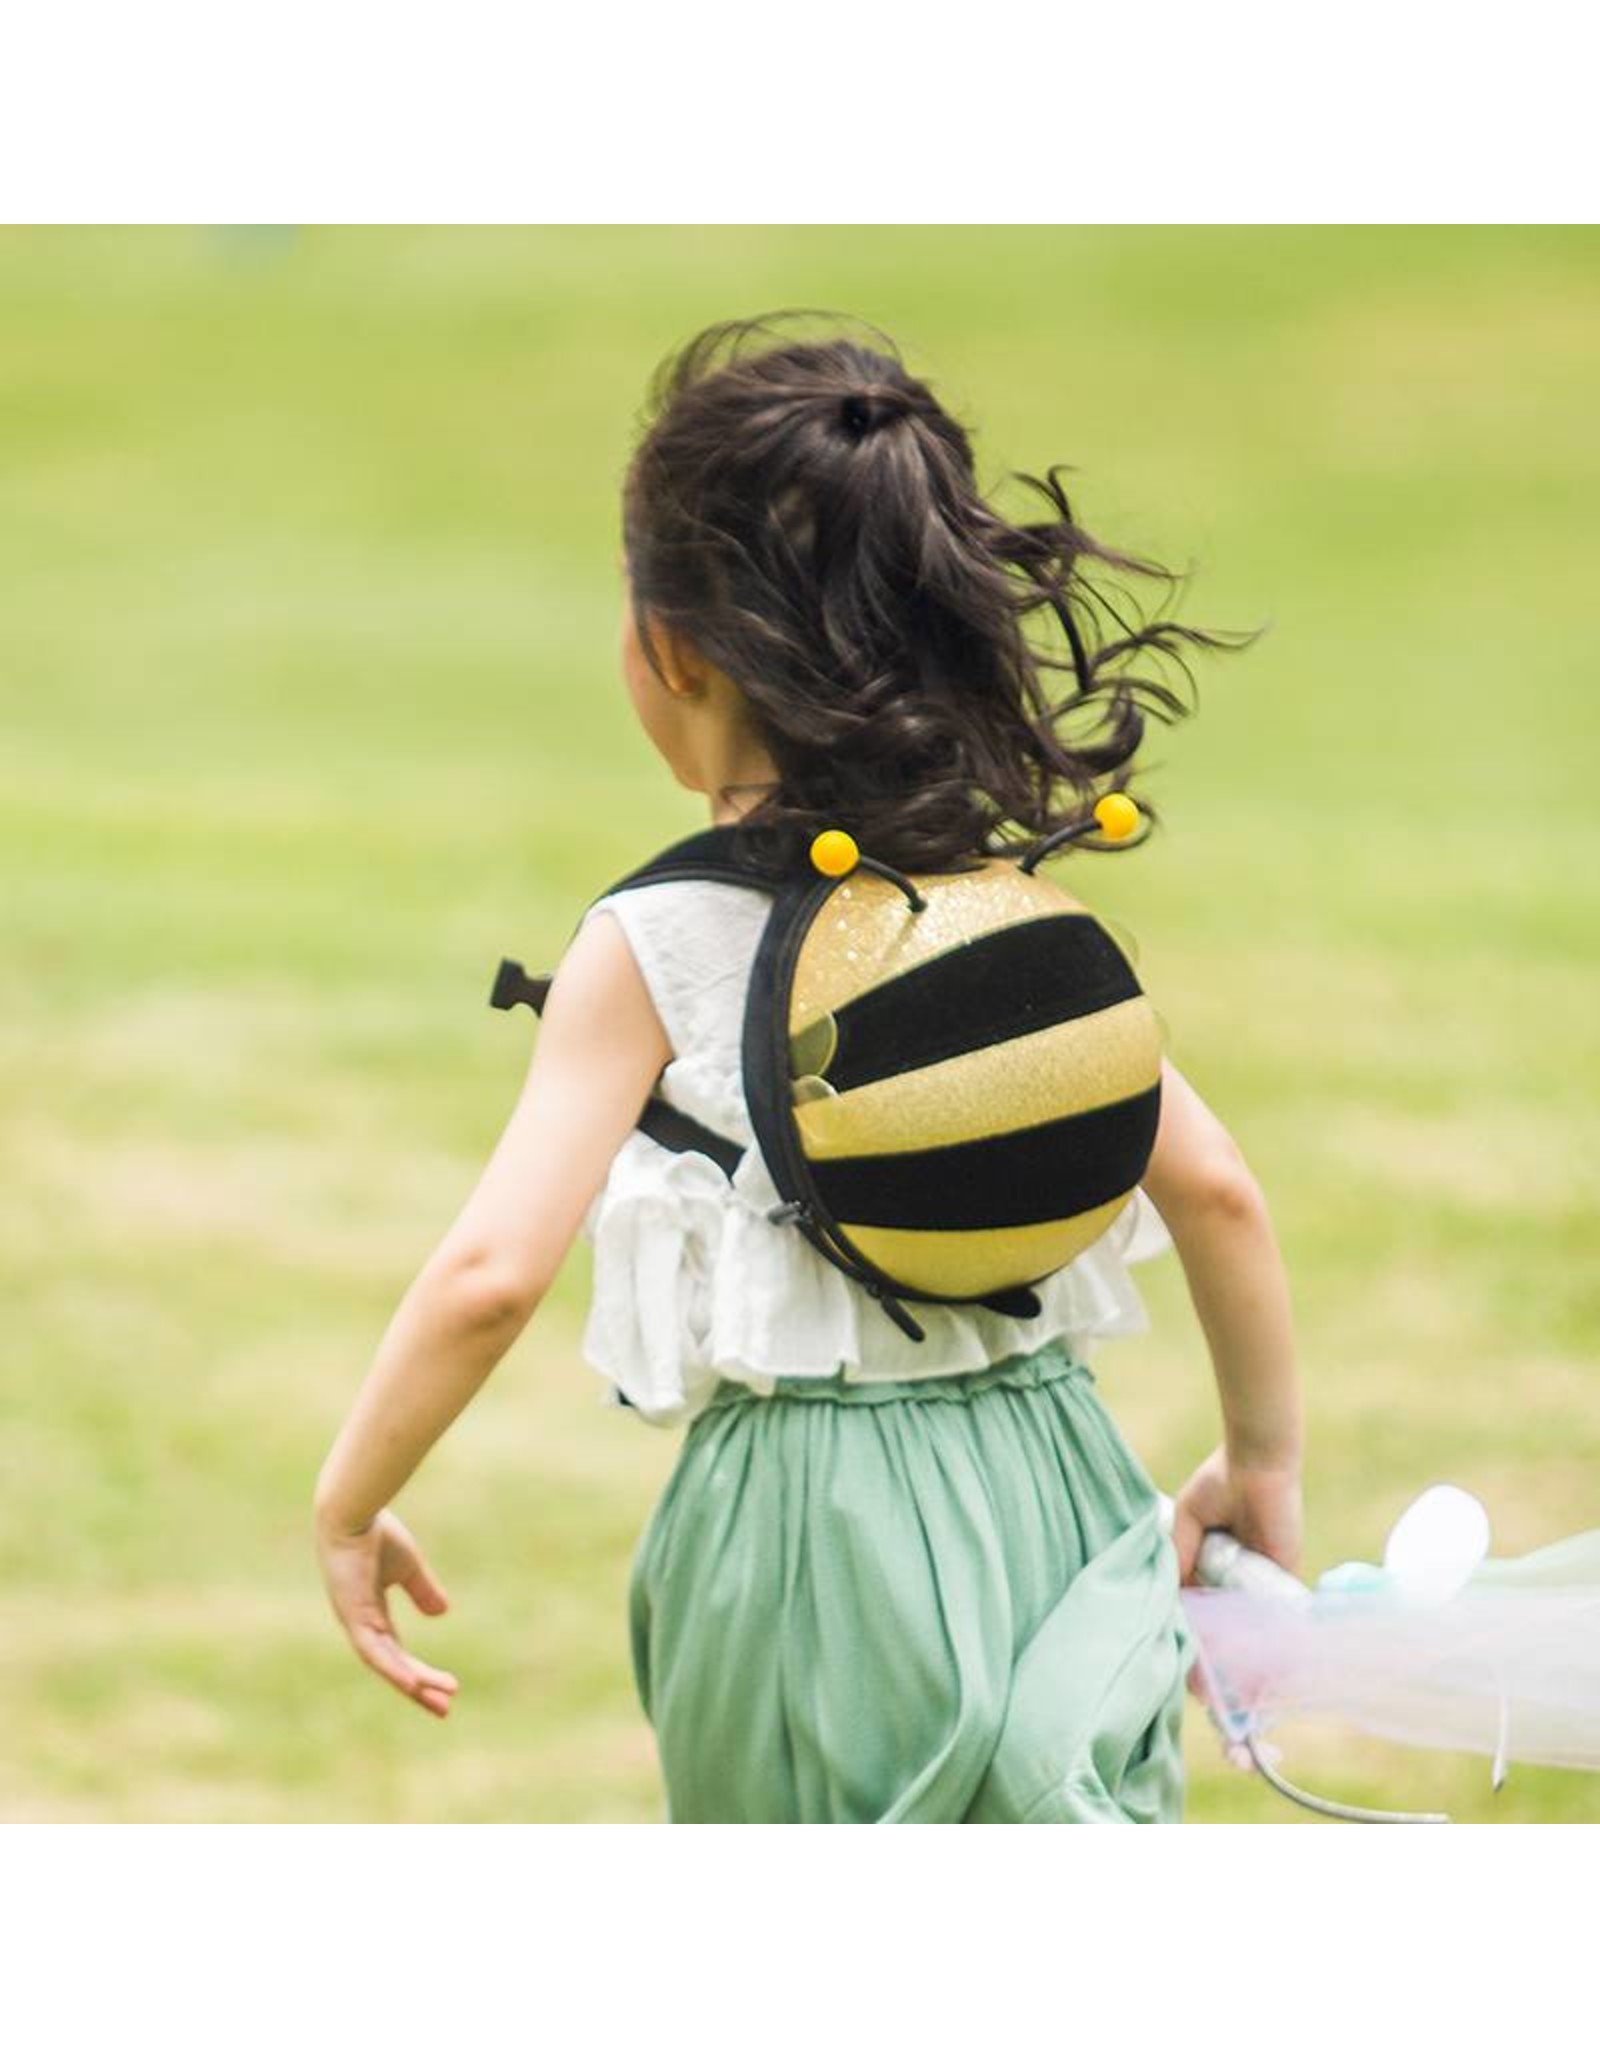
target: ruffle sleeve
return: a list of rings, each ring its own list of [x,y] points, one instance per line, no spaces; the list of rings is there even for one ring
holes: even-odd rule
[[[765,1212],[780,1199],[757,1148],[748,1148],[732,1182],[703,1154],[673,1152],[637,1131],[628,1136],[583,1226],[594,1247],[593,1293],[583,1337],[583,1355],[647,1421],[669,1424],[693,1418],[724,1376],[768,1391],[778,1376],[916,1377],[970,1371],[1063,1334],[1083,1356],[1103,1338],[1142,1333],[1150,1322],[1127,1267],[1170,1247],[1171,1237],[1142,1187],[1100,1239],[1036,1287],[1042,1313],[1016,1319],[975,1305],[909,1304],[927,1334],[921,1343],[905,1335],[862,1288],[822,1257],[790,1224],[774,1225]]]

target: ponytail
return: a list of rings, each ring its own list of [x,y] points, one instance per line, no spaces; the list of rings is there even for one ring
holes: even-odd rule
[[[1042,503],[1032,523],[1008,522],[983,497],[967,432],[904,366],[886,335],[774,341],[775,316],[709,327],[661,368],[624,490],[624,542],[641,643],[653,661],[652,625],[680,634],[738,685],[778,770],[779,786],[744,819],[752,828],[847,829],[878,858],[910,870],[943,871],[1088,818],[1099,796],[1127,787],[1149,715],[1171,724],[1195,708],[1137,662],[1168,663],[1193,688],[1184,650],[1246,645],[1256,634],[1211,634],[1164,619],[1129,618],[1088,572],[1116,571],[1178,585],[1160,565],[1101,546],[1076,523],[1057,468],[1018,480]],[[1051,678],[1071,678],[1058,702]]]

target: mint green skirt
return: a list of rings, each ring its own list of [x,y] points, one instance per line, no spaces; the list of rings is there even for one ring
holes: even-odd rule
[[[677,1465],[638,1545],[630,1587],[631,1644],[639,1694],[657,1738],[672,1822],[1155,1822],[1181,1819],[1183,1682],[1195,1652],[1181,1609],[1175,1551],[1160,1527],[1156,1491],[1098,1397],[1092,1372],[1057,1339],[977,1373],[887,1384],[789,1378],[767,1397],[726,1381],[688,1431]]]

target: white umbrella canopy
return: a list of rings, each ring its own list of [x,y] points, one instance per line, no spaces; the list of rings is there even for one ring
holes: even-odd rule
[[[1404,1745],[1481,1753],[1493,1759],[1496,1785],[1512,1760],[1577,1769],[1600,1769],[1600,1530],[1581,1534],[1514,1559],[1489,1559],[1488,1519],[1479,1502],[1455,1487],[1435,1487],[1417,1499],[1391,1532],[1382,1567],[1352,1562],[1327,1573],[1311,1589],[1217,1531],[1206,1536],[1196,1568],[1204,1584],[1183,1591],[1209,1708],[1226,1743],[1243,1747],[1278,1788],[1299,1796],[1264,1765],[1256,1746],[1260,1735],[1289,1723],[1332,1723]],[[1357,1818],[1384,1817],[1308,1798],[1306,1803]]]

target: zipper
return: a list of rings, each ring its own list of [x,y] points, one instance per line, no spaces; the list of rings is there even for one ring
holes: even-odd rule
[[[784,1000],[773,1004],[773,1043],[769,1048],[775,1072],[783,1078],[777,1119],[782,1163],[790,1186],[799,1192],[769,1214],[775,1222],[791,1217],[798,1221],[813,1243],[827,1236],[816,1205],[816,1190],[794,1126],[792,1088],[789,1053],[790,1021],[787,998],[795,961],[819,909],[833,890],[831,877],[812,883],[800,900],[791,919],[774,962],[774,981]]]
[[[789,1055],[790,1019],[787,1002],[773,1005],[774,1044],[768,1049],[784,1082],[778,1120],[783,1165],[789,1182],[800,1194],[767,1213],[774,1223],[793,1218],[814,1247],[833,1264],[863,1285],[904,1333],[920,1342],[926,1335],[889,1287],[885,1277],[864,1263],[838,1235],[828,1229],[817,1206],[815,1185],[795,1128]],[[817,913],[833,891],[833,878],[824,878],[802,897],[786,931],[773,965],[777,989],[787,997],[796,960]]]

